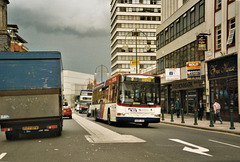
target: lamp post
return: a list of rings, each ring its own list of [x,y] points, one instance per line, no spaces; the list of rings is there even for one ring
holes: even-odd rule
[[[147,42],[147,35],[143,32],[139,30],[136,28],[134,28],[136,29],[129,32],[128,33],[125,37],[125,44],[123,45],[123,49],[126,51],[128,48],[127,41],[127,37],[130,36],[135,37],[135,43],[136,55],[135,60],[136,58],[135,62],[136,66],[136,73],[138,73],[138,63],[139,65],[138,58],[138,54],[137,50],[138,46],[138,37],[142,37],[140,35],[141,32],[146,39]],[[146,45],[145,48],[147,51],[151,48],[150,47],[149,45]],[[140,67],[139,68],[140,70]]]
[[[102,83],[103,80],[103,72],[107,72],[106,73],[108,77],[109,73],[108,68],[104,65],[100,64],[102,65],[97,66],[95,70],[95,74],[94,75],[96,76],[98,71],[99,73],[100,71],[100,77]]]

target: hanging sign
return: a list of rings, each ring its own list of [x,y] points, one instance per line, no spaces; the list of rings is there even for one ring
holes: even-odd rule
[[[197,36],[197,50],[200,51],[207,51],[207,36],[202,35],[198,35],[200,36]]]

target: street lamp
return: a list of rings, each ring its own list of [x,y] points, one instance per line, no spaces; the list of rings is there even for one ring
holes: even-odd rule
[[[103,79],[103,73],[104,71],[107,75],[108,76],[109,75],[109,71],[107,67],[101,64],[102,65],[100,65],[96,67],[94,75],[96,76],[98,71],[99,73],[100,71],[101,76],[100,74],[101,81],[102,83]]]
[[[135,41],[136,55],[136,63],[135,61],[136,67],[136,73],[138,73],[138,63],[139,65],[138,59],[137,46],[138,48],[137,44],[138,46],[138,38],[141,37],[140,34],[141,32],[146,39],[147,42],[147,35],[143,32],[142,31],[137,29],[136,27],[135,30],[128,32],[128,33],[125,37],[125,43],[122,48],[123,48],[126,52],[128,48],[127,41],[127,37],[131,36],[135,37]],[[146,43],[145,49],[148,51],[150,49],[150,45],[147,45]]]

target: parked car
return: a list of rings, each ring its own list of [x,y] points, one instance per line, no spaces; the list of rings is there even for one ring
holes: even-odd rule
[[[66,101],[63,105],[63,117],[70,117],[68,118],[72,119],[72,110],[70,104],[69,106],[67,102]]]

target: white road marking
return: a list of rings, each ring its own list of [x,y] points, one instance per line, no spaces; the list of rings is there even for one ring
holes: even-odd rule
[[[93,122],[75,114],[72,114],[73,119],[85,129],[90,135],[87,135],[85,136],[87,140],[91,143],[133,143],[146,142],[146,141],[131,135],[122,135],[104,127],[97,124]]]
[[[195,149],[188,147],[185,146],[183,149],[183,151],[186,151],[194,153],[203,155],[207,156],[211,156],[211,157],[213,156],[204,152],[209,152],[209,149],[202,147],[186,142],[179,139],[168,139],[185,145],[187,145],[195,148],[197,149]]]
[[[218,141],[209,139],[209,141],[221,144],[233,147],[238,148],[240,149],[240,146],[230,144]]]
[[[0,161],[4,156],[8,153],[3,153],[1,154],[0,155]]]

